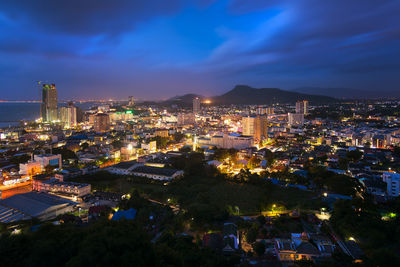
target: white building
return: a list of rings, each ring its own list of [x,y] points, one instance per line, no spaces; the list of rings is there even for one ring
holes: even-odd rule
[[[384,182],[386,182],[387,186],[387,195],[390,197],[398,197],[400,194],[400,175],[399,173],[395,173],[385,172],[382,176]]]
[[[165,181],[169,181],[173,179],[183,175],[185,171],[179,170],[166,168],[149,166],[141,166],[134,168],[131,172],[132,175],[150,178],[151,179]]]
[[[248,116],[250,117],[243,117],[242,120],[242,131],[243,135],[250,136],[254,136],[255,132],[256,117],[252,117]]]
[[[71,103],[69,103],[68,106],[60,108],[60,119],[64,124],[66,128],[75,127],[77,124],[77,108]]]
[[[19,174],[21,175],[25,175],[32,176],[38,174],[40,174],[42,170],[41,163],[40,161],[29,161],[25,163],[20,163],[19,168],[20,166]]]
[[[91,185],[82,183],[68,182],[60,181],[56,179],[43,180],[39,179],[34,179],[32,182],[32,190],[35,191],[49,193],[58,194],[56,193],[70,196],[80,197],[91,194]]]
[[[219,148],[227,148],[242,149],[254,146],[254,140],[253,136],[246,136],[238,134],[232,133],[231,134],[215,135],[209,138],[199,138],[198,141],[198,145],[203,146],[215,146]]]
[[[122,175],[130,175],[131,171],[135,168],[139,166],[141,166],[144,164],[139,163],[135,160],[131,161],[129,161],[121,162],[115,165],[111,166],[107,168],[107,171],[113,174]]]
[[[52,154],[41,154],[39,155],[34,155],[34,161],[39,161],[41,164],[41,168],[44,169],[45,169],[45,167],[49,165],[57,168],[61,168],[62,166],[62,161],[61,154],[54,155]]]
[[[289,126],[302,126],[304,123],[304,114],[302,113],[288,113],[288,122]]]
[[[296,104],[296,113],[299,114],[308,114],[309,112],[309,102],[307,100],[303,100],[301,101],[297,101]]]

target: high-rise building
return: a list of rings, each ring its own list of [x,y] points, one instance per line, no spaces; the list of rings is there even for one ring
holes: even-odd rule
[[[257,115],[262,115],[266,114],[266,108],[262,106],[258,106],[257,109]]]
[[[97,132],[105,132],[109,130],[110,128],[110,119],[108,114],[103,113],[99,113],[94,116],[94,130]]]
[[[193,100],[193,113],[195,113],[196,114],[200,112],[201,108],[200,103],[201,101],[199,97],[195,97]]]
[[[55,84],[44,84],[43,82],[42,87],[42,104],[41,109],[42,121],[45,122],[53,122],[57,120],[58,119],[58,115],[57,104],[58,106],[57,90],[55,86]]]
[[[296,104],[296,113],[298,114],[302,113],[300,114],[306,114],[304,115],[308,114],[309,110],[309,102],[306,100],[300,100],[302,101],[297,101]]]
[[[77,109],[73,104],[71,101],[69,104],[68,102],[68,106],[60,108],[60,119],[64,124],[66,128],[75,127],[77,124]]]
[[[128,105],[132,107],[133,105],[134,107],[134,97],[133,96],[129,96],[129,101]]]
[[[267,134],[267,118],[264,116],[250,116],[246,117],[242,117],[242,131],[243,135],[248,136],[253,136],[255,142],[260,142]]]
[[[289,126],[302,126],[304,123],[304,114],[302,113],[288,113],[288,122]]]
[[[249,116],[247,117],[243,117],[242,120],[242,134],[246,136],[254,136],[255,132],[255,117],[251,117]]]
[[[272,107],[268,107],[267,110],[267,115],[273,115],[274,113],[274,108]]]

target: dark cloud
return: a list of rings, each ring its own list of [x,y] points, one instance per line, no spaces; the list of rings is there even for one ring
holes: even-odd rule
[[[10,20],[24,23],[25,26],[36,27],[44,31],[59,32],[76,35],[96,35],[105,34],[111,36],[116,36],[124,32],[133,30],[137,23],[155,16],[168,15],[178,12],[183,1],[177,0],[160,1],[152,0],[69,0],[34,0],[23,0],[19,1],[9,0],[0,1],[0,9]]]
[[[110,97],[134,94],[140,97],[159,98],[191,91],[211,95],[225,91],[237,83],[264,86],[291,88],[305,85],[345,87],[352,86],[372,89],[384,79],[387,88],[397,89],[400,82],[400,26],[399,22],[400,0],[236,0],[226,1],[204,0],[62,0],[0,0],[0,80],[3,88],[18,88],[18,96],[24,96],[23,90],[28,91],[37,79],[48,79],[58,83],[61,96],[84,97]]]

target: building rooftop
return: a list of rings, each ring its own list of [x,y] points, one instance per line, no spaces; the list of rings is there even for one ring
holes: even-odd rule
[[[49,209],[56,206],[65,206],[77,204],[77,203],[56,196],[43,193],[29,192],[30,193],[18,194],[6,199],[0,200],[0,210],[7,213],[16,213],[15,217],[12,221],[21,220],[19,219],[34,217],[39,215]],[[0,217],[0,221],[5,222],[9,219]],[[20,213],[20,215],[17,214]]]
[[[133,169],[133,172],[145,173],[149,174],[153,174],[167,176],[171,176],[180,170],[174,169],[164,168],[148,166],[140,166]]]
[[[128,169],[132,167],[133,165],[137,164],[137,161],[135,160],[131,161],[129,161],[121,162],[113,166],[110,166],[114,168],[124,169]]]

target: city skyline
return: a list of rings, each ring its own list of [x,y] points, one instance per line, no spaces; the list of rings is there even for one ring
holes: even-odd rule
[[[292,1],[173,1],[166,3],[158,1],[112,1],[96,1],[96,6],[91,2],[56,2],[43,0],[32,3],[28,1],[22,6],[12,1],[0,2],[0,75],[2,82],[3,100],[34,100],[38,98],[36,80],[47,80],[57,84],[61,99],[124,99],[131,95],[138,99],[158,100],[188,93],[194,93],[209,96],[219,95],[230,90],[237,84],[247,84],[254,87],[277,87],[283,89],[293,89],[304,86],[353,88],[363,90],[397,90],[399,63],[399,27],[396,20],[400,5],[398,1],[327,1],[319,5],[310,0]]]

